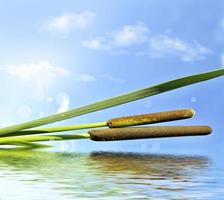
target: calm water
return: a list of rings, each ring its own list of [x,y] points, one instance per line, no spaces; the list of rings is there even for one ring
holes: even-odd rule
[[[224,165],[215,161],[209,157],[197,156],[154,155],[146,154],[119,153],[107,152],[96,152],[87,154],[69,153],[56,153],[52,152],[23,149],[14,149],[6,150],[2,149],[0,152],[0,200],[14,199],[31,200],[50,200],[91,199],[182,199],[207,199],[211,200],[224,199]]]

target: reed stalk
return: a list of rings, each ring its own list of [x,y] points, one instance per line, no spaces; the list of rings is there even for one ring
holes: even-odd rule
[[[25,145],[25,147],[36,148],[48,148],[53,146],[46,144],[42,144],[34,142],[30,142],[18,141],[13,141],[15,142],[10,142],[6,145],[20,146],[24,147]]]
[[[153,86],[134,91],[129,93],[114,97],[101,101],[85,106],[74,109],[61,113],[55,114],[45,117],[30,121],[19,124],[14,125],[3,128],[0,129],[0,136],[5,135],[11,133],[20,131],[26,129],[28,129],[60,121],[74,117],[97,111],[119,105],[151,96],[179,88],[196,83],[204,81],[218,77],[224,75],[224,69],[219,69],[212,71],[208,72],[194,75],[181,78],[163,83]]]
[[[107,122],[100,122],[96,123],[82,124],[73,125],[63,126],[53,127],[49,127],[37,129],[33,129],[23,130],[18,132],[14,132],[1,136],[1,138],[4,137],[20,136],[27,135],[42,134],[58,132],[70,131],[86,129],[95,128],[103,127],[107,126]]]
[[[76,130],[104,127],[106,126],[110,128],[118,128],[123,127],[140,125],[156,123],[171,121],[175,120],[179,120],[193,117],[195,115],[195,111],[192,109],[183,109],[179,110],[174,110],[155,113],[144,114],[131,116],[127,116],[116,118],[111,119],[107,121],[103,122],[85,124],[73,125],[66,126],[52,127],[43,128],[26,130],[10,133],[3,136],[2,137],[20,136],[24,135],[41,134],[57,132],[71,131]]]
[[[110,128],[105,129],[93,130],[88,131],[88,133],[78,134],[51,135],[44,135],[38,136],[40,135],[30,136],[18,136],[12,137],[0,138],[0,144],[10,144],[8,143],[14,144],[18,143],[20,144],[24,143],[25,144],[34,142],[53,141],[67,140],[84,139],[89,139],[96,141],[107,141],[124,140],[139,139],[156,138],[169,137],[192,136],[199,136],[211,134],[212,130],[209,126],[149,126],[151,127],[147,127],[115,128],[112,129]]]
[[[3,143],[0,142],[0,145],[7,145],[20,146],[24,147],[25,145],[25,147],[38,148],[45,148],[52,147],[51,145],[43,144],[32,142],[28,142],[20,140],[9,140]]]
[[[28,146],[26,145],[29,144],[33,142],[53,141],[68,140],[85,139],[91,138],[89,137],[91,136],[87,133],[82,133],[84,134],[79,134],[55,135],[44,135],[26,136],[20,136],[10,137],[0,138],[0,143],[1,145],[10,144],[15,145],[22,144],[20,145],[24,144],[24,146]]]

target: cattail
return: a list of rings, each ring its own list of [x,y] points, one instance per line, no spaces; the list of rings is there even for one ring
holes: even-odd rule
[[[11,133],[44,125],[56,122],[75,117],[89,113],[112,107],[116,106],[141,99],[151,96],[179,88],[189,85],[204,81],[218,77],[224,75],[224,69],[220,69],[208,72],[194,75],[181,78],[163,83],[150,87],[130,92],[131,93],[124,94],[101,101],[85,106],[74,109],[61,113],[56,114],[30,121],[19,124],[14,125],[3,128],[0,129],[0,135],[2,136]]]
[[[209,126],[156,126],[154,127],[148,127],[126,128],[121,128],[107,129],[93,130],[89,131],[90,137],[92,140],[97,141],[109,141],[124,140],[141,139],[158,138],[169,137],[190,136],[199,136],[211,134],[212,130]]]
[[[68,126],[50,127],[38,129],[25,130],[23,131],[10,133],[3,136],[1,137],[18,136],[24,135],[41,134],[68,131],[85,129],[94,128],[104,127],[107,126],[111,128],[120,127],[133,126],[147,124],[157,123],[183,119],[190,118],[194,116],[195,112],[193,109],[184,109],[180,110],[176,110],[160,112],[156,113],[144,114],[140,115],[128,116],[116,118],[111,119],[107,121],[103,122],[85,124],[71,125]]]
[[[80,139],[89,139],[96,141],[107,141],[126,140],[141,139],[158,138],[169,137],[192,136],[201,136],[210,134],[213,130],[208,126],[153,126],[149,127],[145,127],[117,128],[112,128],[95,130],[91,130],[87,133],[79,134],[47,135],[27,136],[20,136],[12,137],[0,138],[0,144],[10,144],[23,143],[25,144],[30,142],[53,141],[71,140]]]

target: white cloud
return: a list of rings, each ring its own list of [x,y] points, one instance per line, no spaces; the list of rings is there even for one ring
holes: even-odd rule
[[[74,79],[72,80],[83,82],[91,82],[96,81],[96,79],[93,75],[87,74],[75,74],[64,68],[53,66],[50,62],[46,61],[42,61],[44,62],[35,63],[31,63],[15,65],[11,65],[3,67],[0,68],[0,72],[3,72],[22,81],[26,82],[30,82],[34,86],[36,85],[41,88],[42,87],[46,87],[54,83],[57,79],[69,77],[69,76]],[[45,97],[47,101],[50,102],[52,101],[52,96],[51,98],[49,95]]]
[[[108,34],[102,37],[91,38],[86,40],[82,40],[82,45],[89,49],[96,50],[102,50],[107,51],[111,53],[111,55],[122,55],[134,50],[136,56],[146,56],[150,55],[153,57],[165,57],[167,56],[176,57],[186,62],[201,60],[205,59],[206,56],[212,53],[210,49],[202,45],[195,41],[190,43],[177,38],[166,35],[152,35],[150,30],[145,23],[141,22],[136,23],[131,25],[126,25],[122,27],[117,30],[109,32]],[[142,49],[136,50],[136,47],[140,47]]]
[[[56,98],[56,102],[58,103],[59,107],[57,111],[57,113],[59,113],[67,111],[69,108],[70,103],[70,99],[68,95],[65,93],[59,93]]]
[[[41,61],[43,62],[35,63],[30,63],[15,65],[11,65],[3,67],[0,68],[0,71],[7,73],[7,74],[24,81],[28,81],[35,82],[41,84],[45,84],[53,82],[56,79],[62,77],[68,76],[71,74],[70,73],[67,69],[54,66],[50,62],[46,61]]]
[[[133,45],[136,45],[144,43],[147,39],[150,32],[149,28],[142,22],[137,22],[136,24],[130,25],[126,25],[115,31],[110,32],[110,33],[103,37],[98,37],[85,40],[82,41],[83,46],[84,46],[90,49],[97,50],[111,50],[119,48],[125,48],[129,47]]]
[[[54,65],[47,61],[41,61],[43,62],[35,63],[29,63],[14,65],[10,65],[2,67],[0,69],[1,74],[4,73],[11,77],[17,81],[17,83],[22,84],[22,87],[24,91],[30,91],[29,94],[35,101],[39,101],[46,100],[46,96],[49,96],[48,91],[49,87],[56,83],[59,79],[64,78],[71,76],[71,73],[67,69],[59,67],[54,66]]]
[[[121,29],[110,34],[111,36],[111,43],[116,46],[122,47],[126,47],[132,45],[144,43],[147,39],[150,32],[149,28],[142,22],[137,22],[136,24],[132,25],[127,25],[122,27]]]
[[[66,34],[72,31],[73,30],[77,30],[84,29],[88,27],[92,24],[95,17],[96,16],[95,13],[87,11],[79,13],[67,13],[63,14],[60,16],[55,16],[50,18],[42,23],[41,30],[52,32],[66,33]]]
[[[94,39],[90,39],[84,40],[82,41],[82,45],[90,49],[97,50],[108,50],[110,49],[110,45],[108,44],[106,44],[105,40],[104,42],[102,38],[92,38]]]
[[[179,57],[182,61],[190,61],[201,60],[205,58],[205,56],[212,53],[211,50],[203,46],[196,42],[192,43],[188,43],[184,41],[177,38],[173,38],[169,37],[166,35],[160,35],[154,37],[150,39],[149,43],[150,49],[150,53],[151,55],[156,57],[173,56]]]
[[[87,74],[76,74],[78,75],[74,75],[74,79],[75,81],[86,82],[92,82],[96,81],[96,78],[94,76]]]
[[[109,80],[116,83],[121,84],[125,83],[125,80],[120,78],[109,76],[107,77],[108,79]]]

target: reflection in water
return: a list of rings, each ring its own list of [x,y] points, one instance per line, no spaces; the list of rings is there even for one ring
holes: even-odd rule
[[[89,154],[51,152],[23,149],[2,149],[0,152],[0,180],[1,184],[0,191],[0,199],[39,199],[86,199],[90,198],[113,199],[151,199],[192,199],[197,197],[199,199],[211,199],[212,195],[220,195],[220,189],[216,187],[217,194],[210,194],[206,191],[212,188],[214,183],[208,173],[212,168],[212,163],[207,157],[191,156],[158,155],[104,152],[97,152]],[[223,182],[217,186],[223,189]]]

